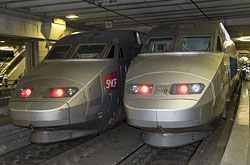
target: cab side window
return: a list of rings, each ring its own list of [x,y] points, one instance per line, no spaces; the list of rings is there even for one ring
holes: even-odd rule
[[[115,52],[115,45],[112,45],[112,46],[107,57],[108,58],[114,58]]]
[[[219,36],[218,35],[217,44],[217,51],[222,51],[221,41]]]
[[[119,53],[119,59],[124,59],[124,53],[122,48],[120,48]]]

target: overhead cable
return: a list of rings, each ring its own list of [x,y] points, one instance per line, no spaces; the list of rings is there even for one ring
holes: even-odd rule
[[[147,26],[152,27],[152,26],[148,24],[137,20],[133,18],[120,13],[110,9],[101,5],[102,4],[97,4],[94,2],[90,0],[82,0],[89,3],[95,6],[102,8],[106,10],[114,13],[118,15],[134,21],[136,22]]]
[[[206,12],[202,12],[204,11],[192,0],[190,0],[200,11],[210,22],[211,19],[204,13]]]

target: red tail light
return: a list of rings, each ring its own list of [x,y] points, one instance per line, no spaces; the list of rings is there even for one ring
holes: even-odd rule
[[[52,92],[52,97],[64,97],[65,93],[65,91],[63,89],[59,88],[58,89],[54,89]]]
[[[138,93],[143,95],[147,95],[151,93],[151,87],[147,85],[141,85],[139,88]]]
[[[20,91],[19,96],[20,97],[26,98],[30,96],[32,93],[32,89],[28,88],[25,89]]]
[[[178,93],[181,94],[188,94],[189,92],[189,86],[185,84],[180,84],[182,85],[178,86]]]
[[[51,88],[47,89],[46,94],[45,92],[44,97],[49,98],[57,98],[66,97],[70,97],[74,95],[76,92],[77,94],[78,88],[74,87],[67,87],[65,88]]]
[[[54,88],[56,89],[51,89],[47,91],[44,97],[64,97],[65,96],[65,92],[64,89],[60,88]]]
[[[153,85],[151,84],[131,84],[126,88],[128,88],[128,92],[132,94],[148,95],[150,95],[152,92]]]
[[[174,95],[183,94],[181,95],[192,94],[198,94],[202,93],[202,92],[205,87],[205,85],[201,83],[187,83],[185,84],[173,84],[170,89],[170,92],[169,93]]]

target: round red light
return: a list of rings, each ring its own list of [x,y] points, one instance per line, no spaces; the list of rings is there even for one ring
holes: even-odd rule
[[[30,88],[25,88],[27,89],[22,90],[19,95],[19,97],[29,97],[31,95],[32,91]]]
[[[64,97],[64,93],[65,94],[63,89],[59,88],[58,89],[54,89],[54,91],[52,93],[52,97]]]
[[[188,94],[189,92],[189,86],[185,84],[180,84],[182,85],[178,86],[178,93],[181,94]]]
[[[150,94],[151,90],[149,86],[147,85],[141,85],[138,92],[141,94],[146,95]]]

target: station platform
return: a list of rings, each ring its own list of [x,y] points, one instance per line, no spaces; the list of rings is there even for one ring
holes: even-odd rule
[[[250,144],[249,123],[249,98],[250,82],[242,82],[240,101],[238,109],[229,139],[227,145],[226,149],[222,158],[221,161],[220,165],[250,165],[250,149],[249,142]]]

